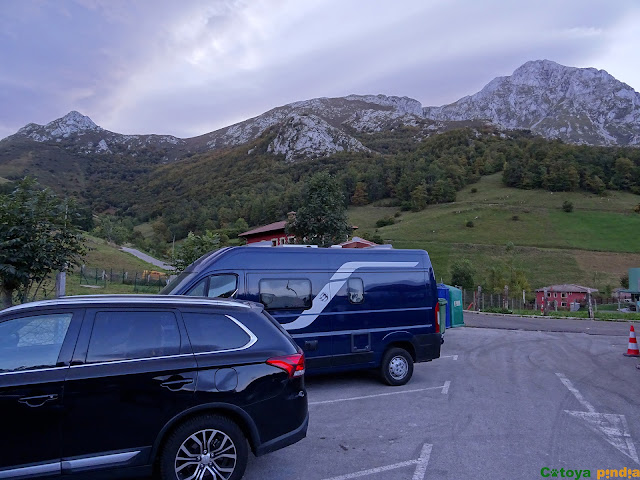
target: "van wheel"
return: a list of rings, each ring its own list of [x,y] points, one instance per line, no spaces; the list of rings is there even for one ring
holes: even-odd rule
[[[412,376],[413,372],[413,360],[410,354],[405,350],[401,348],[391,348],[384,354],[380,372],[383,381],[389,385],[394,386],[398,386],[406,384]]]
[[[247,442],[240,428],[228,418],[216,415],[208,415],[191,419],[179,426],[170,436],[165,444],[160,457],[160,475],[162,480],[185,480],[189,479],[206,480],[240,480],[245,472],[248,456],[248,449]]]

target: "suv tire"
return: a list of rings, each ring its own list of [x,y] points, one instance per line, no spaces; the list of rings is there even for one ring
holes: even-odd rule
[[[389,385],[394,386],[398,386],[406,384],[411,379],[413,372],[413,360],[410,354],[405,350],[401,348],[390,348],[384,355],[380,369],[380,373],[383,381]]]
[[[193,476],[197,471],[204,471],[203,476],[196,476],[197,479],[207,480],[223,478],[225,480],[238,480],[242,478],[246,468],[248,456],[248,448],[247,441],[241,430],[236,423],[225,417],[217,415],[206,415],[197,417],[189,420],[180,425],[168,438],[162,450],[160,461],[160,476],[162,480],[183,480]]]

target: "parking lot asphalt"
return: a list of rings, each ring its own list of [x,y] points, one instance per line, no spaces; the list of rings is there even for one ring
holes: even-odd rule
[[[307,378],[310,422],[307,438],[288,448],[257,458],[252,456],[244,478],[248,480],[346,480],[352,478],[396,480],[449,479],[534,479],[554,469],[577,470],[589,470],[593,479],[598,469],[640,468],[638,453],[640,446],[640,371],[635,368],[638,359],[624,357],[628,339],[618,335],[589,335],[582,333],[548,332],[463,327],[447,331],[441,359],[416,365],[412,381],[401,387],[384,386],[369,372]]]

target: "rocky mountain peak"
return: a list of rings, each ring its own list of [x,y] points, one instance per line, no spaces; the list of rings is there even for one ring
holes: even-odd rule
[[[605,71],[592,68],[567,67],[548,60],[529,61],[517,69],[511,76],[497,77],[476,94],[465,97],[451,104],[440,107],[425,107],[424,116],[439,121],[485,119],[505,128],[516,129],[528,129],[547,138],[559,138],[569,142],[599,145],[640,145],[640,95],[627,85],[617,80]]]
[[[54,120],[43,126],[33,123],[29,124],[18,131],[16,135],[21,135],[26,136],[38,142],[42,142],[67,138],[75,134],[80,135],[90,132],[101,132],[103,129],[97,125],[88,117],[76,111],[72,111],[62,117]]]

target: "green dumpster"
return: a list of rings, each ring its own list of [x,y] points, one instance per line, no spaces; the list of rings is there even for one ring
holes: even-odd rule
[[[449,290],[449,302],[448,307],[450,311],[451,317],[451,327],[464,326],[463,312],[462,295],[462,290],[452,286],[448,286]]]
[[[448,302],[446,299],[442,298],[438,298],[440,317],[439,322],[440,320],[440,333],[444,334],[446,327],[446,323],[447,314]]]

